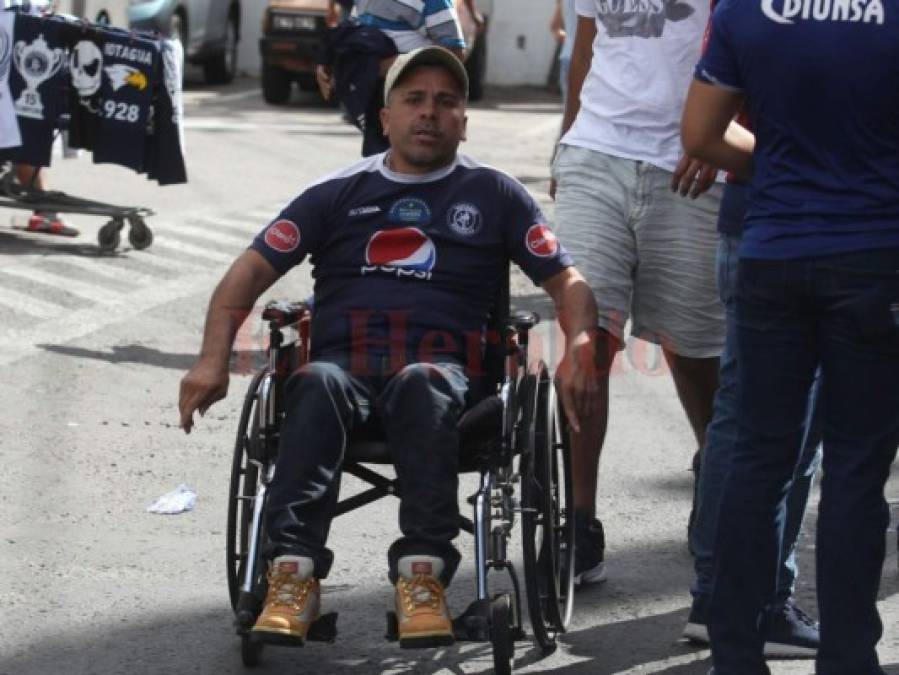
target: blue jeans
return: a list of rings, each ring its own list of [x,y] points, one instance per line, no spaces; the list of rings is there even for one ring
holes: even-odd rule
[[[269,543],[266,557],[289,554],[313,558],[316,578],[326,578],[334,558],[326,543],[338,495],[341,469],[348,439],[376,414],[386,437],[400,487],[399,525],[403,535],[388,551],[389,577],[395,582],[397,560],[404,555],[423,554],[443,558],[445,565],[442,581],[448,586],[461,556],[451,542],[459,533],[458,486],[459,439],[456,425],[464,409],[469,382],[463,366],[453,363],[430,364],[413,363],[395,374],[355,376],[339,364],[328,361],[312,361],[291,376],[286,385],[286,415],[282,428],[276,467],[267,502],[265,520]]]
[[[770,673],[762,656],[767,617],[764,611],[774,593],[785,518],[785,504],[802,441],[810,388],[819,366],[822,374],[823,466],[816,553],[821,642],[816,661],[817,675],[882,675],[875,648],[883,632],[876,601],[884,556],[889,513],[883,492],[899,439],[899,332],[893,314],[899,306],[899,249],[886,249],[814,258],[787,260],[740,260],[737,279],[736,349],[739,380],[737,396],[740,412],[737,440],[721,503],[709,627],[715,671],[721,675],[754,675]]]
[[[726,311],[726,343],[720,358],[719,387],[715,397],[713,418],[707,429],[705,446],[702,451],[695,518],[690,539],[690,549],[694,557],[696,579],[691,592],[695,595],[710,595],[712,586],[714,546],[724,481],[732,460],[737,433],[739,410],[737,399],[738,384],[735,331],[736,310],[735,301],[739,237],[721,234],[717,259],[719,292]],[[776,594],[771,605],[778,608],[792,595],[798,571],[795,549],[815,473],[820,463],[821,418],[818,404],[820,382],[817,376],[809,394],[808,409],[796,467],[787,497]]]

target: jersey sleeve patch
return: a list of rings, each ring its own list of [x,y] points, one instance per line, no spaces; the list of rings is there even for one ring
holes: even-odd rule
[[[281,253],[289,253],[297,249],[300,243],[300,231],[298,226],[293,221],[286,219],[279,219],[271,224],[267,229],[264,236],[264,240],[267,245],[274,250]]]
[[[559,247],[558,240],[552,230],[546,224],[538,223],[531,226],[527,231],[525,237],[525,243],[528,250],[531,254],[540,258],[549,258],[554,256],[558,253]]]

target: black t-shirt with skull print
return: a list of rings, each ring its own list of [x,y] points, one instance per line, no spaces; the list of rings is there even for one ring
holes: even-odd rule
[[[71,85],[69,92],[69,110],[70,114],[69,131],[69,143],[71,147],[93,151],[98,131],[100,106],[100,91],[103,73],[102,38],[100,33],[92,35],[81,35],[77,41],[70,45],[70,69]]]

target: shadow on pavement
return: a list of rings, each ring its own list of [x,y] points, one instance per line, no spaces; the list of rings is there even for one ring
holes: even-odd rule
[[[197,355],[190,353],[167,353],[154,348],[138,345],[117,345],[110,347],[111,351],[101,351],[63,345],[39,344],[40,348],[53,353],[80,359],[93,359],[115,364],[132,363],[184,371],[189,369],[196,363]],[[231,367],[231,374],[250,374],[260,369],[267,364],[266,352],[262,350],[242,350],[232,352]]]
[[[31,234],[9,228],[0,228],[0,255],[10,255],[35,253],[45,255],[75,255],[87,257],[98,257],[105,255],[126,258],[129,257],[120,253],[102,254],[96,244],[88,244],[83,239],[47,235]]]

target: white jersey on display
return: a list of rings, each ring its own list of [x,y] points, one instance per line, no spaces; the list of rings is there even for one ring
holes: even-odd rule
[[[577,15],[594,19],[597,27],[591,67],[582,87],[579,112],[574,123],[562,140],[564,144],[578,146],[620,157],[645,161],[672,172],[681,155],[680,128],[681,113],[694,68],[700,56],[702,40],[709,16],[708,0],[576,0]]]

